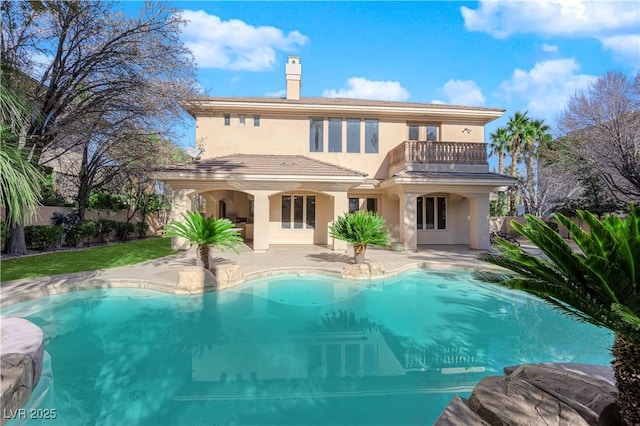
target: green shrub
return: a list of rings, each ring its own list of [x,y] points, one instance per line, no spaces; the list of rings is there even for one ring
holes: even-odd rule
[[[115,222],[115,230],[116,236],[120,241],[125,242],[130,234],[134,232],[134,227],[133,223],[129,222]]]
[[[146,235],[146,234],[149,229],[149,224],[146,222],[137,222],[135,225],[135,231],[139,239],[143,239]]]
[[[28,248],[36,250],[44,250],[52,248],[61,240],[63,233],[63,228],[59,226],[35,225],[25,226],[25,241]]]
[[[59,226],[63,229],[62,241],[65,246],[75,247],[82,239],[80,229],[82,222],[82,220],[76,211],[74,211],[67,214],[59,212],[54,212],[52,216],[52,221],[54,225]]]
[[[95,232],[96,228],[96,224],[94,221],[88,220],[83,222],[82,222],[79,227],[79,234],[82,240],[85,240],[92,236]]]
[[[99,219],[95,224],[95,228],[94,235],[99,238],[100,242],[103,243],[108,242],[109,238],[114,230],[117,222],[113,220],[107,219]]]

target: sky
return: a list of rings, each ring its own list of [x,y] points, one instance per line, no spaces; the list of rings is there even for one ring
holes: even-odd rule
[[[283,96],[285,87],[284,69],[287,55],[299,56],[302,64],[302,96],[344,97],[488,107],[506,109],[504,117],[486,126],[485,138],[517,111],[528,111],[530,117],[543,119],[555,129],[555,122],[570,97],[608,71],[620,71],[633,76],[640,68],[640,1],[533,0],[487,1],[453,1],[369,2],[360,1],[326,2],[275,2],[195,1],[171,2],[188,22],[181,38],[194,54],[198,67],[198,81],[204,93],[211,96]]]

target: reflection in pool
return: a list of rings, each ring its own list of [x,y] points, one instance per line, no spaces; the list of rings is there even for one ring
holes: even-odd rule
[[[612,336],[608,331],[574,321],[526,295],[475,282],[469,273],[414,271],[385,281],[353,282],[321,277],[278,276],[256,280],[231,290],[183,298],[145,290],[121,289],[83,291],[38,299],[3,309],[3,315],[23,316],[44,328],[54,383],[39,407],[57,409],[57,421],[46,420],[46,424],[158,425],[215,424],[331,424],[368,425],[431,424],[454,395],[466,396],[483,376],[501,374],[503,366],[529,362],[581,362],[609,365]]]

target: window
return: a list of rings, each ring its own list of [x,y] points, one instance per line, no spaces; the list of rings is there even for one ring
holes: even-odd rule
[[[420,126],[416,124],[411,124],[407,126],[408,128],[408,140],[415,141],[419,140],[419,134]]]
[[[376,213],[377,209],[377,199],[375,198],[367,198],[366,201],[366,210],[370,212]]]
[[[347,153],[360,153],[360,119],[347,119]]]
[[[342,152],[342,118],[329,118],[328,141],[328,148],[329,152]]]
[[[225,126],[229,126],[230,124],[230,114],[224,114],[224,124]]]
[[[314,229],[315,225],[315,196],[299,195],[282,195],[281,213],[282,211],[281,226],[284,229]]]
[[[245,122],[246,116],[244,114],[240,114],[238,117],[239,121],[239,126],[245,126]]]
[[[253,118],[253,123],[254,127],[259,127],[260,125],[260,116],[258,115],[254,115]]]
[[[310,118],[310,152],[323,152],[323,118]]]
[[[355,212],[359,210],[359,198],[349,198],[349,212],[350,214]]]
[[[378,145],[378,119],[365,119],[365,153],[378,153],[379,146]]]
[[[437,141],[438,139],[438,130],[437,126],[432,125],[428,125],[427,128],[427,141]]]
[[[446,197],[417,197],[417,218],[416,225],[417,229],[430,230],[435,229],[442,230],[446,229]]]

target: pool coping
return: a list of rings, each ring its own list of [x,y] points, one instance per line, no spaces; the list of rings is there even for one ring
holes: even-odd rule
[[[75,291],[108,289],[113,288],[127,288],[144,289],[183,296],[190,296],[176,292],[180,270],[193,265],[193,260],[188,251],[169,256],[163,261],[148,261],[140,264],[108,269],[34,278],[19,279],[0,283],[0,308],[43,297]],[[479,271],[483,270],[506,271],[503,269],[476,259],[477,251],[466,250],[464,254],[473,253],[474,259],[462,260],[454,258],[462,249],[458,248],[454,251],[440,250],[437,254],[438,259],[416,261],[412,259],[417,252],[394,253],[394,252],[369,250],[369,261],[382,264],[384,269],[382,275],[363,278],[358,278],[359,281],[382,280],[398,276],[407,271],[419,269]],[[278,275],[317,275],[335,278],[342,278],[340,267],[353,264],[346,262],[342,261],[329,261],[331,268],[318,266],[268,266],[243,272],[243,278],[219,289],[214,285],[205,285],[203,292],[231,289],[248,281]],[[251,267],[251,259],[246,259],[241,256],[237,258],[217,258],[220,264],[239,264],[241,269]],[[275,253],[257,254],[268,261],[277,262],[284,251],[279,251]],[[154,271],[156,279],[148,278],[150,270]],[[392,262],[385,262],[385,257],[394,258]],[[385,263],[392,264],[390,268],[384,268]],[[299,248],[291,248],[297,253]],[[301,260],[305,254],[300,254]]]

